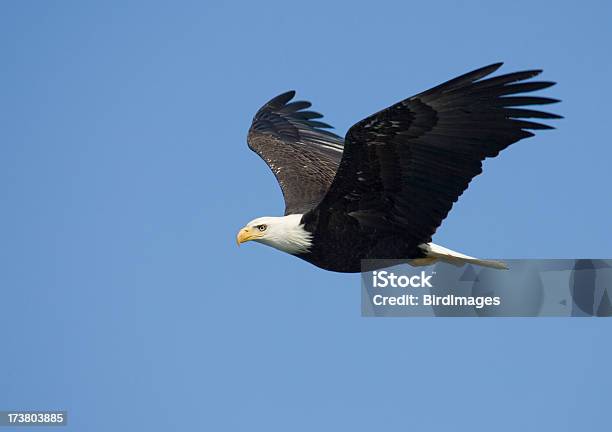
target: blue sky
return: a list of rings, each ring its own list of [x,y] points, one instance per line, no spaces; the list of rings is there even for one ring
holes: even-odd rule
[[[293,88],[343,134],[354,122],[390,104],[471,69],[504,60],[503,72],[543,67],[543,78],[560,83],[544,94],[564,100],[553,110],[565,116],[555,131],[544,131],[485,163],[485,173],[473,182],[433,240],[472,255],[508,258],[610,258],[612,202],[609,198],[611,148],[609,138],[612,59],[609,54],[611,4],[607,2],[390,2],[155,2],[5,1],[0,7],[0,143],[0,269],[0,409],[68,409],[71,431],[181,430],[295,430],[544,431],[600,430],[609,423],[610,320],[599,319],[361,319],[359,276],[328,273],[261,245],[235,246],[235,232],[256,216],[282,214],[283,204],[278,186],[265,164],[246,148],[245,135],[255,110],[273,95]]]

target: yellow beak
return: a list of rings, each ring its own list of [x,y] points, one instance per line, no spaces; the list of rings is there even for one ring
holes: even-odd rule
[[[241,229],[238,233],[236,238],[238,246],[242,243],[252,240],[252,239],[257,237],[257,233],[254,233],[250,228],[246,227]]]

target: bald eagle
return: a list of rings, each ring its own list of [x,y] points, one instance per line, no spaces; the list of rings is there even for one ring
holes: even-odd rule
[[[402,259],[414,265],[427,265],[439,260],[458,265],[469,263],[496,268],[506,268],[503,262],[477,259],[434,244],[430,239],[471,180],[482,172],[482,160],[493,157],[510,145],[534,134],[529,130],[548,129],[553,127],[524,119],[559,119],[558,115],[525,108],[525,106],[555,103],[557,99],[523,94],[550,87],[556,83],[545,81],[525,81],[539,74],[542,70],[528,70],[486,78],[503,64],[497,63],[473,71],[401,101],[358,122],[349,129],[344,139],[328,130],[331,126],[320,121],[321,114],[308,110],[311,104],[305,101],[292,101],[296,92],[289,91],[270,100],[256,113],[248,134],[248,146],[266,162],[280,185],[285,200],[285,216],[261,217],[250,222],[236,234],[238,244],[252,240],[286,252],[327,270],[339,272],[360,272],[363,259]]]

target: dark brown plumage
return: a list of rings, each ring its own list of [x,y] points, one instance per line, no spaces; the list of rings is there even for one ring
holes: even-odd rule
[[[271,100],[256,113],[248,135],[248,146],[266,162],[276,177],[282,190],[285,202],[285,214],[304,213],[316,206],[327,191],[335,175],[343,150],[343,139],[324,129],[332,127],[315,119],[323,117],[319,113],[303,110],[311,106],[310,102],[300,101],[288,103],[295,95],[295,91],[289,91],[278,96]]]

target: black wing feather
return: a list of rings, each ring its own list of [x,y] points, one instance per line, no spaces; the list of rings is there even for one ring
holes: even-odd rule
[[[320,261],[335,260],[335,269],[341,271],[358,271],[359,259],[372,258],[408,258],[415,255],[419,244],[427,243],[471,180],[482,172],[482,161],[497,154],[516,141],[534,135],[530,130],[551,128],[550,126],[523,119],[552,119],[561,117],[555,114],[513,107],[554,103],[556,99],[523,95],[529,92],[553,86],[552,82],[521,82],[540,74],[539,70],[519,72],[483,79],[501,67],[500,62],[466,74],[395,104],[355,124],[347,133],[345,150],[336,176],[328,192],[318,207],[304,216],[307,227],[317,234],[316,238],[323,242],[323,234],[334,237],[333,242],[345,244],[343,248],[336,246],[334,256],[325,256],[324,247],[317,250]]]

